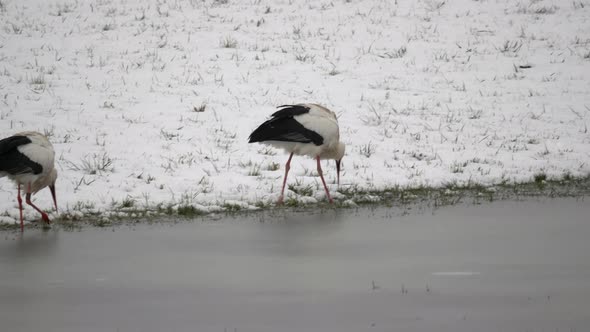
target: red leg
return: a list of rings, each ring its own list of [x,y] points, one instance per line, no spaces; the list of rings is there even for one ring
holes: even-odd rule
[[[31,206],[41,214],[43,221],[47,223],[48,225],[50,222],[50,221],[46,213],[44,212],[32,203],[31,201],[30,184],[26,194],[26,203]]]
[[[24,231],[23,214],[22,199],[21,197],[20,184],[17,185],[18,189],[18,193],[17,200],[19,204],[20,221],[21,231],[22,232]]]
[[[329,201],[331,203],[333,203],[333,201],[331,197],[325,181],[323,176],[323,172],[321,168],[320,160],[319,155],[317,158],[316,156],[317,162],[317,170],[319,174]]]
[[[290,163],[293,156],[293,153],[291,153],[287,162],[285,166],[285,174],[283,182],[282,187],[281,193],[278,201],[277,204],[280,204],[279,205],[283,203],[284,193],[285,188],[287,179],[287,176],[290,169]]]

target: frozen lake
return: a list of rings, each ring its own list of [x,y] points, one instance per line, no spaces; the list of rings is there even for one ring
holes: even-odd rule
[[[249,217],[202,221],[124,226],[100,229],[87,227],[77,231],[27,229],[23,236],[13,232],[0,233],[0,329],[4,331],[121,331],[215,331],[219,332],[304,331],[586,331],[590,325],[590,205],[580,198],[493,202],[477,205],[462,205],[405,213],[388,208],[296,212],[289,215],[255,214]]]

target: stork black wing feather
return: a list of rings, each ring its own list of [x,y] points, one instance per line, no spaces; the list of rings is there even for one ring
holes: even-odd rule
[[[293,117],[299,115],[306,114],[304,113],[309,113],[310,109],[308,107],[301,105],[283,105],[276,107],[280,109],[280,110],[272,114],[272,118],[276,118]]]
[[[40,164],[36,163],[31,160],[17,149],[18,146],[29,144],[31,141],[27,136],[13,136],[0,140],[0,172],[5,172],[12,175],[24,174],[29,173],[38,174],[42,172],[42,167]]]
[[[11,136],[0,140],[0,156],[2,156],[6,153],[10,152],[11,150],[15,149],[19,146],[31,143],[32,142],[28,137],[24,136]]]
[[[262,124],[255,130],[252,133],[249,138],[249,143],[268,141],[278,141],[302,143],[312,143],[319,146],[324,142],[323,137],[314,131],[306,128],[294,118],[294,116],[304,114],[310,111],[308,107],[297,105],[283,105],[284,108],[274,113],[271,118]]]

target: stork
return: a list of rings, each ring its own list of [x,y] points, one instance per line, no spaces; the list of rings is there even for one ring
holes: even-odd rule
[[[333,159],[336,163],[338,186],[340,177],[340,165],[345,152],[345,144],[339,141],[339,127],[335,113],[320,105],[307,103],[292,105],[283,105],[278,107],[279,110],[272,114],[270,119],[261,124],[257,129],[252,132],[249,138],[249,143],[259,142],[283,149],[290,154],[285,166],[285,173],[279,198],[277,204],[283,204],[284,192],[291,161],[293,155],[307,155],[317,160],[317,170],[323,184],[329,202],[334,203],[325,182],[320,162],[321,159]]]
[[[24,230],[23,219],[23,211],[21,193],[21,186],[24,186],[26,203],[32,207],[40,213],[43,221],[49,224],[50,220],[45,212],[32,203],[31,196],[47,186],[50,189],[56,211],[57,207],[55,187],[57,176],[57,171],[54,166],[54,159],[55,153],[52,145],[45,136],[37,132],[27,131],[29,132],[22,132],[0,140],[0,177],[7,176],[17,184],[18,191],[17,198],[19,205],[21,232]]]

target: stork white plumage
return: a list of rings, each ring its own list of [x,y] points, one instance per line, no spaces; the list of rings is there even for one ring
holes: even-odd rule
[[[40,213],[43,221],[50,224],[50,221],[46,213],[31,202],[31,195],[36,193],[45,187],[49,187],[57,212],[57,206],[55,190],[55,184],[57,177],[57,171],[54,166],[55,153],[52,145],[45,136],[37,132],[28,131],[30,132],[22,132],[0,140],[0,177],[7,176],[17,184],[18,190],[18,194],[17,198],[19,205],[21,231],[24,231],[23,218],[23,211],[21,193],[21,185],[24,186],[25,195],[27,204],[31,206]]]
[[[283,149],[290,154],[285,167],[285,173],[281,193],[277,204],[283,204],[284,192],[291,161],[293,155],[307,155],[317,160],[317,170],[323,184],[329,202],[333,204],[333,200],[326,185],[320,163],[320,159],[332,159],[336,161],[337,181],[339,186],[341,160],[345,153],[345,144],[340,142],[338,121],[335,113],[320,105],[305,103],[307,104],[287,105],[278,106],[279,110],[272,114],[270,119],[266,121],[253,131],[249,138],[249,143],[259,142]]]

